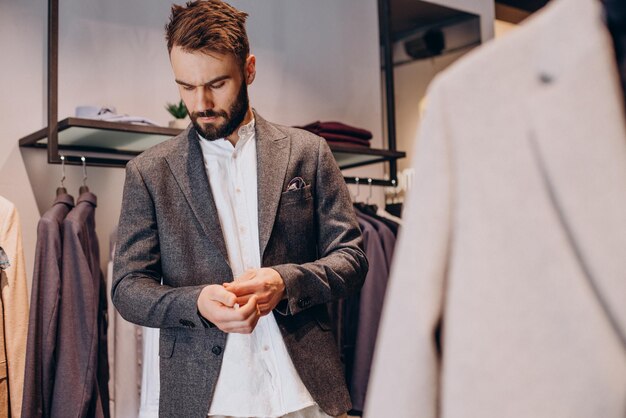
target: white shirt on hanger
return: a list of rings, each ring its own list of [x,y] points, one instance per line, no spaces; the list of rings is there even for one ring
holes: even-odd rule
[[[314,405],[314,401],[299,376],[288,353],[273,313],[260,318],[252,334],[229,333],[219,376],[208,415],[223,415],[237,417],[276,417]],[[238,130],[239,139],[235,147],[226,139],[211,141],[201,138],[200,142],[210,186],[215,202],[225,240],[230,265],[235,279],[247,270],[261,267],[258,227],[257,164],[255,120]]]

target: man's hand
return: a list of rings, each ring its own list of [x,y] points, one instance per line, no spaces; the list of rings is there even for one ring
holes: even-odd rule
[[[202,316],[211,322],[221,330],[228,333],[235,333],[250,334],[254,329],[261,315],[259,309],[257,297],[253,296],[246,299],[246,303],[241,303],[236,308],[237,299],[236,295],[227,290],[222,285],[209,285],[203,288],[198,298],[197,304],[198,310]]]
[[[281,300],[285,293],[285,287],[283,279],[278,272],[270,268],[261,268],[259,269],[249,270],[240,276],[236,278],[234,282],[228,283],[224,283],[224,288],[236,296],[236,303],[243,304],[247,304],[253,297],[257,297],[257,302],[262,316],[266,315],[272,311]]]

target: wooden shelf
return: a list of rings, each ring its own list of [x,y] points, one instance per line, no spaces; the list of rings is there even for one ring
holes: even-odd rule
[[[181,130],[172,128],[69,117],[58,122],[58,149],[66,158],[66,164],[81,164],[79,156],[87,156],[87,165],[94,166],[117,167],[124,167],[129,160],[149,148],[179,134]],[[331,143],[330,147],[341,169],[347,169],[381,162],[394,161],[405,156],[405,152],[347,146],[338,146]],[[44,128],[19,140],[20,147],[30,147],[46,149],[48,145],[48,128]]]

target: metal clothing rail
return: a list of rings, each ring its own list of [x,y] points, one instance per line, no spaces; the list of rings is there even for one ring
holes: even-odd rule
[[[397,185],[397,179],[379,179],[356,177],[343,177],[347,184],[351,184],[367,186],[375,186],[396,187]]]

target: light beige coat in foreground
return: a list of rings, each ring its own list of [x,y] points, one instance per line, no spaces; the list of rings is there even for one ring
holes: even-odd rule
[[[1,300],[0,305],[0,319],[3,323],[3,335],[0,335],[0,342],[4,344],[0,348],[0,390],[5,390],[8,381],[8,402],[4,397],[0,405],[0,416],[20,417],[23,393],[29,305],[26,278],[26,269],[23,252],[20,220],[16,208],[11,202],[0,196],[0,245],[6,253],[10,262],[10,267],[0,273]],[[6,365],[2,364],[4,355],[6,352]],[[8,372],[8,380],[3,376],[4,372]],[[10,411],[10,416],[6,414]]]
[[[519,30],[471,54],[440,76],[430,89],[428,106],[416,150],[416,182],[405,208],[405,224],[397,248],[389,286],[366,407],[366,418],[461,418],[624,418],[626,414],[626,173],[626,124],[610,36],[602,21],[602,7],[598,0],[556,0]],[[437,350],[435,335],[440,324],[442,328],[442,350]]]

